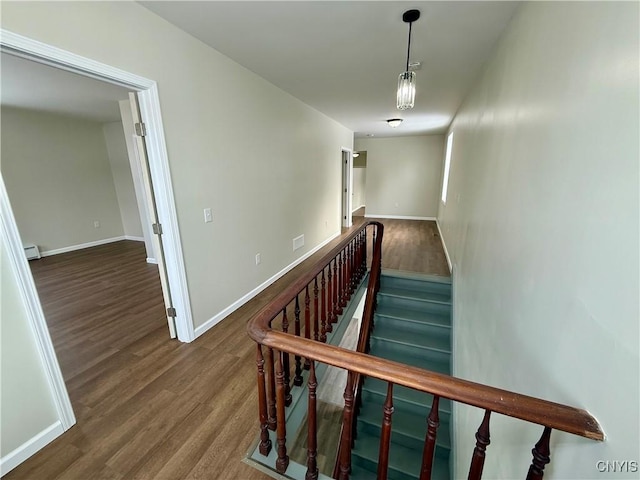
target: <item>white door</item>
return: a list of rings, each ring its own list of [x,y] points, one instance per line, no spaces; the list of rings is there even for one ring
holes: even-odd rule
[[[145,140],[145,125],[141,117],[137,94],[130,91],[129,96],[135,131],[135,141],[137,157],[140,163],[145,196],[152,223],[153,239],[154,249],[158,266],[162,289],[166,310],[168,325],[171,338],[176,338],[176,328],[175,319],[176,313],[172,301],[171,292],[165,262],[165,257],[162,239],[162,226],[159,221],[156,200],[154,194],[152,181]]]

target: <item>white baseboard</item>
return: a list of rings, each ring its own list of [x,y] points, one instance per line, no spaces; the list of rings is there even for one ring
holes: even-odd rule
[[[450,273],[451,275],[452,271],[452,264],[449,253],[446,246],[445,240],[440,227],[439,221],[436,218],[436,223],[440,237],[443,248],[448,265]]]
[[[294,268],[340,235],[340,232],[337,232],[331,236],[313,249],[297,259],[289,265],[255,288],[198,327],[195,328],[195,338],[199,337],[222,320],[253,298],[269,286]]]
[[[125,235],[124,238],[126,240],[136,241],[143,242],[145,241],[144,237],[135,236]]]
[[[352,214],[353,213],[358,210],[367,206],[364,204],[361,205],[352,210]]]
[[[64,429],[60,421],[57,421],[0,459],[0,476],[3,476],[33,455],[64,433]]]
[[[147,263],[152,264],[156,264],[157,266],[158,262],[157,259],[149,257],[147,257],[146,260]]]
[[[366,213],[364,218],[376,218],[389,219],[412,220],[417,220],[436,221],[436,217],[430,217],[412,216],[392,215],[372,214]]]
[[[43,257],[55,255],[88,248],[102,245],[128,239],[124,236],[119,236],[95,241],[61,248],[41,252],[41,256]]]

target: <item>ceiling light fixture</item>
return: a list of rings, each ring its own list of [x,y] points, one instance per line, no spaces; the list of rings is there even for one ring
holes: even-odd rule
[[[353,155],[354,158],[359,157],[359,152],[355,151],[354,150]]]
[[[390,119],[386,120],[389,126],[393,128],[397,128],[403,121],[403,119],[397,118],[392,118],[394,119]]]
[[[415,97],[415,88],[416,76],[415,72],[409,70],[409,63],[411,39],[412,23],[416,21],[420,18],[420,10],[409,10],[404,13],[402,18],[405,23],[409,23],[409,31],[407,52],[406,69],[403,73],[401,73],[398,80],[397,99],[397,108],[400,110],[410,109],[414,107]]]

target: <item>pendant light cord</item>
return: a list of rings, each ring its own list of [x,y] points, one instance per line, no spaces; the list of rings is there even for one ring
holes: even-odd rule
[[[412,23],[414,22],[409,22],[409,34],[408,43],[407,54],[406,69],[405,71],[409,72],[409,65],[410,51],[411,39]]]

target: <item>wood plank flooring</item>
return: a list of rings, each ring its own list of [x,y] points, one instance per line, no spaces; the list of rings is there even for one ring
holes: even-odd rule
[[[247,320],[302,272],[308,270],[316,259],[341,240],[337,239],[313,257],[300,265],[191,344],[169,340],[156,266],[146,264],[143,243],[125,241],[42,259],[30,263],[78,423],[55,441],[5,476],[5,480],[88,479],[266,479],[270,477],[240,462],[258,434],[254,346],[244,330]],[[438,258],[444,259],[441,246],[429,236],[434,230],[421,222],[385,220],[385,267],[439,274],[446,266],[435,264]],[[410,246],[396,245],[408,241]],[[432,248],[440,252],[425,251]]]

